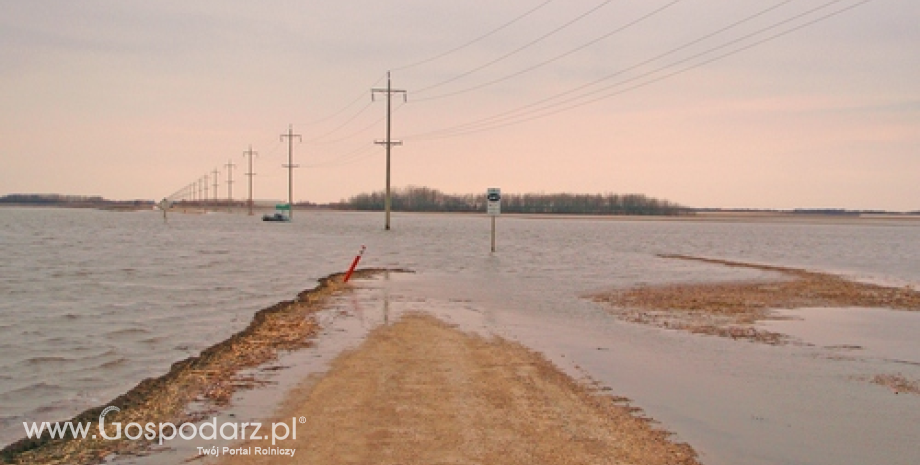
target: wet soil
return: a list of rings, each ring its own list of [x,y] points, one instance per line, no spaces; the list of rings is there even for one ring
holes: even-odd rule
[[[611,313],[627,321],[703,334],[747,340],[770,344],[783,344],[793,341],[787,336],[755,327],[755,322],[779,318],[771,310],[816,307],[856,307],[883,308],[920,312],[920,292],[909,287],[899,288],[852,281],[837,275],[800,269],[680,255],[661,255],[661,258],[697,261],[726,266],[755,269],[777,273],[777,279],[771,281],[686,284],[643,287],[607,292],[590,296],[593,300],[607,305]]]
[[[536,353],[516,343],[464,333],[434,318],[417,314],[403,317],[397,323],[375,329],[361,346],[336,358],[326,376],[293,391],[280,410],[282,418],[305,417],[306,423],[298,426],[297,439],[285,442],[283,447],[296,449],[295,457],[251,456],[222,457],[224,464],[358,463],[391,464],[470,463],[487,464],[697,464],[694,451],[687,445],[674,443],[649,420],[641,417],[620,398],[608,397],[589,384],[574,381]],[[263,441],[241,446],[252,449],[269,445]]]

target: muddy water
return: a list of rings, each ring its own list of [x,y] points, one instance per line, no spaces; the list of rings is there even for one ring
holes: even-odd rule
[[[714,337],[689,334],[612,321],[588,303],[570,302],[568,312],[537,317],[527,310],[476,297],[478,284],[454,280],[450,286],[417,278],[415,282],[397,284],[407,295],[425,295],[425,304],[409,304],[412,308],[436,307],[462,300],[468,309],[482,314],[483,328],[539,350],[574,376],[587,375],[610,388],[613,393],[629,397],[650,416],[696,448],[705,464],[758,464],[787,463],[845,464],[885,463],[912,464],[920,462],[916,439],[920,436],[920,396],[900,395],[866,381],[876,374],[897,373],[920,380],[920,365],[908,361],[920,358],[920,346],[916,338],[920,314],[883,311],[853,317],[847,310],[836,320],[831,309],[824,312],[838,331],[826,348],[818,338],[803,338],[818,345],[775,347]],[[867,330],[861,323],[874,318],[882,322]],[[462,321],[470,314],[454,312],[453,320]],[[775,322],[785,328],[797,322]],[[565,313],[580,313],[576,320]],[[846,347],[860,345],[863,351]]]
[[[360,244],[369,245],[364,265],[412,268],[419,273],[372,287],[329,329],[334,345],[359,332],[337,331],[336,324],[366,328],[409,310],[429,310],[526,343],[576,374],[583,370],[641,407],[703,453],[704,463],[917,463],[918,403],[913,396],[889,396],[885,389],[859,380],[860,376],[898,372],[918,376],[913,367],[864,351],[828,348],[820,341],[813,347],[767,347],[619,323],[579,296],[589,291],[647,283],[762,278],[763,272],[659,259],[656,253],[682,253],[824,270],[877,282],[920,285],[920,224],[908,221],[833,224],[777,223],[736,223],[500,218],[498,253],[490,256],[488,219],[479,216],[395,215],[393,232],[382,231],[380,214],[305,213],[292,225],[264,224],[242,215],[173,215],[166,226],[156,213],[119,214],[89,211],[0,209],[0,238],[4,253],[0,274],[0,444],[20,437],[22,421],[52,421],[105,402],[145,378],[163,373],[171,362],[187,357],[241,329],[255,311],[313,285],[315,279],[347,266]],[[905,341],[904,351],[918,351],[916,343]]]
[[[777,331],[794,337],[803,343],[850,353],[863,358],[874,358],[882,361],[907,365],[920,366],[920,352],[917,341],[920,334],[920,318],[917,313],[903,312],[872,308],[806,308],[793,310],[779,310],[775,313],[785,319],[764,322],[761,326],[771,331]]]

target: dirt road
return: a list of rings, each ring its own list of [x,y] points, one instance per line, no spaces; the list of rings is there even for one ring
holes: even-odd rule
[[[280,417],[306,417],[307,422],[297,427],[297,440],[284,440],[280,447],[297,449],[294,457],[265,456],[221,457],[224,464],[601,464],[697,464],[690,446],[670,442],[667,435],[653,428],[648,421],[636,417],[633,410],[568,378],[542,357],[517,344],[501,340],[489,340],[460,332],[429,316],[411,316],[374,331],[360,347],[339,357],[325,376],[293,391],[280,410]],[[264,440],[241,447],[267,446]]]

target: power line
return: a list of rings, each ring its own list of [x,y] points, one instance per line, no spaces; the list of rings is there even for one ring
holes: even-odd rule
[[[310,168],[326,168],[342,166],[350,164],[362,159],[367,158],[367,156],[372,155],[377,148],[372,145],[364,145],[333,159],[322,162],[306,165],[303,166]]]
[[[344,136],[339,137],[335,139],[319,142],[313,142],[312,146],[313,145],[329,145],[334,144],[353,139],[357,136],[369,131],[385,121],[386,117],[385,114],[368,125],[361,128]]]
[[[468,126],[472,127],[493,121],[512,118],[516,113],[526,114],[528,109],[537,107],[543,104],[594,86],[601,83],[664,58],[717,35],[732,29],[792,1],[786,0],[780,3],[767,8],[718,30],[700,37],[694,40],[631,66],[585,84],[580,85],[574,88],[539,100],[535,102],[482,119],[438,131],[432,131],[421,135],[429,135],[433,133],[446,132],[452,129],[461,129]],[[420,135],[413,135],[408,138],[418,137]]]
[[[362,92],[358,95],[346,105],[338,110],[329,115],[307,123],[304,126],[313,126],[325,122],[338,116],[365,98],[365,91],[360,91]],[[372,87],[380,83],[387,75],[382,75],[368,87]]]
[[[602,84],[633,71],[637,71],[662,59],[704,42],[790,4],[794,0],[785,0],[651,58],[583,85],[489,117],[408,136],[405,139],[424,140],[461,136],[522,123],[547,117],[642,88],[729,57],[793,33],[873,1],[862,0],[827,13],[822,12],[849,0],[833,0],[773,23],[767,26],[708,48],[702,51],[630,77],[606,85]],[[449,94],[425,98],[420,101],[431,100],[467,92],[509,79],[533,70],[583,49],[664,11],[682,0],[674,0],[616,29],[562,54],[500,79]],[[372,89],[372,97],[374,92],[386,92],[388,103],[387,115],[355,133],[324,143],[335,143],[348,140],[376,126],[385,118],[387,123],[387,140],[375,142],[387,147],[387,187],[389,192],[390,147],[401,143],[390,138],[392,113],[400,109],[402,105],[392,108],[389,101],[393,93],[406,93],[400,90],[392,90],[388,72],[387,89]],[[373,146],[364,146],[330,160],[307,166],[316,167],[332,167],[356,162],[372,155]],[[186,197],[208,200],[208,175],[184,187],[167,198]],[[282,134],[280,142],[269,152],[273,155],[288,137],[288,164],[282,166],[289,168],[289,202],[293,211],[293,159],[292,151],[293,137],[301,138],[300,134],[293,134],[291,125],[287,134]],[[351,124],[371,106],[366,105],[334,129],[308,142],[315,142]],[[250,145],[250,169],[248,174],[250,183],[250,209],[252,205],[252,148]],[[608,4],[609,0],[582,14],[588,15]],[[487,64],[451,80],[455,80],[482,69]],[[228,197],[232,200],[232,181],[228,180]],[[551,32],[525,46],[530,46],[555,32]],[[217,172],[214,176],[215,200],[217,195]],[[351,102],[340,114],[355,104]],[[547,5],[547,1],[532,11]],[[389,230],[389,214],[386,225]]]
[[[437,60],[464,49],[493,35],[521,20],[541,9],[554,0],[548,0],[542,3],[487,33],[461,45],[436,55],[405,66],[394,68],[390,71],[401,71],[423,65]]]
[[[674,0],[669,3],[654,10],[616,29],[589,41],[559,55],[503,77],[460,90],[433,96],[414,99],[415,103],[428,101],[460,95],[477,90],[509,80],[535,70],[573,54],[624,31],[629,28],[649,19],[681,2],[683,0]],[[787,3],[794,0],[788,0],[783,3]]]
[[[577,103],[572,103],[600,93],[653,75],[681,65],[734,45],[813,14],[846,0],[834,0],[717,46],[683,59],[622,81],[551,104],[540,105],[593,86],[643,66],[691,45],[686,44],[656,57],[592,82],[530,104],[486,118],[438,130],[407,136],[406,139],[435,139],[462,135],[494,129],[546,117],[631,91],[725,58],[786,35],[853,9],[873,0],[865,0],[827,14],[797,26],[720,55],[667,74],[613,93]],[[766,12],[762,11],[737,23],[721,29],[720,33]],[[718,33],[716,32],[695,40],[691,44],[697,43]],[[561,108],[557,108],[569,103],[573,104]]]
[[[338,155],[331,159],[308,165],[304,165],[304,167],[329,167],[346,165],[354,162],[360,159],[367,158],[363,156],[355,159],[355,154],[363,154],[370,151],[375,147],[371,146],[363,145],[342,155]],[[386,120],[387,115],[385,114],[370,125],[351,135],[353,136],[367,131],[375,127]],[[391,114],[399,112],[406,104],[405,102],[400,102],[392,109]],[[342,142],[352,137],[345,137],[332,141],[326,143]]]
[[[465,77],[502,61],[558,33],[592,14],[611,3],[614,0],[606,0],[547,33],[521,46],[482,65],[476,67],[470,70],[448,79],[432,85],[419,89],[416,93],[422,94],[433,89],[437,88]]]
[[[322,143],[318,141],[320,141],[324,138],[328,136],[337,132],[345,127],[357,118],[366,111],[372,106],[373,102],[369,102],[357,112],[341,124],[333,129],[305,142],[310,143]]]
[[[267,152],[266,157],[270,157],[278,153],[278,150],[282,147],[283,143],[283,141],[276,141],[275,144],[272,149]]]

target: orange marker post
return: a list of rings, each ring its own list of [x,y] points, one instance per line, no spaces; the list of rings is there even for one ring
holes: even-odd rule
[[[354,259],[351,265],[344,278],[343,282],[347,283],[352,275],[366,249],[365,245],[362,245],[361,249]]]

